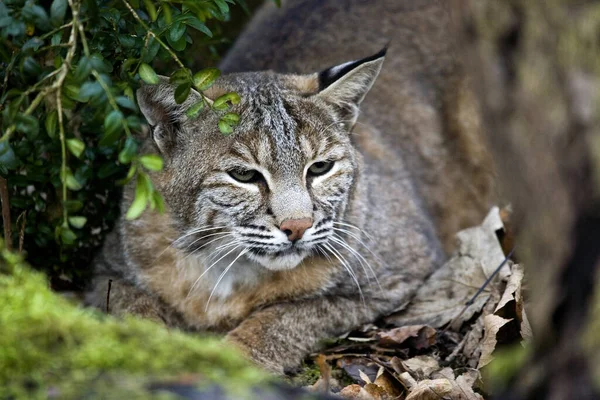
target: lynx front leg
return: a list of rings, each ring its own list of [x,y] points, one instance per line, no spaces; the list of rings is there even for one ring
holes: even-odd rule
[[[338,297],[324,297],[302,301],[278,304],[256,312],[227,335],[227,340],[238,346],[250,359],[269,371],[278,374],[283,374],[286,370],[296,368],[305,356],[318,348],[319,342],[325,339],[345,332],[375,319],[384,311],[385,305],[381,303],[370,302],[366,298],[366,307],[361,300]]]

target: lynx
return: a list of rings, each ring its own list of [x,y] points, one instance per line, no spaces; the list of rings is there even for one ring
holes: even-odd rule
[[[141,151],[162,155],[165,168],[150,177],[167,204],[164,215],[147,209],[137,221],[121,218],[96,261],[96,275],[88,300],[104,309],[108,283],[111,279],[110,309],[113,314],[133,313],[185,330],[222,332],[254,362],[277,374],[293,368],[325,338],[338,335],[402,307],[452,248],[451,235],[459,229],[480,221],[494,194],[492,164],[479,135],[479,125],[467,83],[449,40],[449,19],[443,1],[389,0],[284,0],[281,9],[266,3],[220,65],[224,74],[203,94],[212,100],[227,92],[237,92],[242,100],[230,110],[241,116],[233,134],[223,135],[218,128],[219,114],[207,109],[193,119],[185,111],[202,96],[196,91],[182,104],[177,104],[167,78],[156,85],[145,85],[137,92],[138,103],[151,128]],[[126,210],[134,197],[133,185],[124,190],[122,210]]]

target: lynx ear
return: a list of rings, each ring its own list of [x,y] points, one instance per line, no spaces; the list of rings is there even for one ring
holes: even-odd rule
[[[319,90],[318,97],[339,107],[345,124],[348,128],[352,127],[356,121],[360,104],[374,83],[381,69],[386,54],[387,48],[384,49],[372,56],[359,60],[349,62],[329,68],[321,72],[318,76]]]
[[[173,148],[177,141],[177,137],[181,128],[181,124],[188,118],[185,114],[189,107],[197,102],[201,99],[201,95],[192,89],[187,99],[181,104],[177,104],[174,97],[175,87],[169,83],[169,78],[161,76],[159,84],[151,85],[144,85],[138,89],[136,94],[140,109],[146,119],[151,126],[153,138],[162,154],[166,154]]]

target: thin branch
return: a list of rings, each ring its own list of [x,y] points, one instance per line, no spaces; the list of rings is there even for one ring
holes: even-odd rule
[[[106,313],[109,314],[110,314],[110,309],[109,305],[110,301],[110,296],[112,283],[112,279],[109,279],[108,281],[108,285],[106,301]]]
[[[4,234],[5,246],[7,250],[12,251],[12,239],[11,222],[9,200],[9,196],[7,183],[6,178],[0,177],[0,199],[2,203],[2,216],[4,228]]]
[[[122,0],[126,7],[132,15],[138,22],[147,32],[150,35],[168,52],[174,61],[178,64],[180,68],[185,69],[185,67],[183,64],[169,46],[168,46],[152,31],[150,29],[146,23],[142,20],[132,7],[127,0]]]
[[[19,221],[21,221],[21,226],[19,230],[19,247],[18,249],[19,253],[22,253],[24,244],[24,240],[26,223],[27,210],[24,210],[19,216],[16,221],[15,226],[19,226]]]

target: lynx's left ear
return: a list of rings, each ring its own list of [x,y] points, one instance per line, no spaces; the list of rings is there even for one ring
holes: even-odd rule
[[[318,97],[328,102],[337,106],[340,110],[345,125],[349,128],[353,126],[358,117],[360,104],[374,83],[382,67],[387,48],[384,49],[372,56],[360,60],[348,62],[340,65],[329,68],[319,73],[318,78],[319,88]]]

